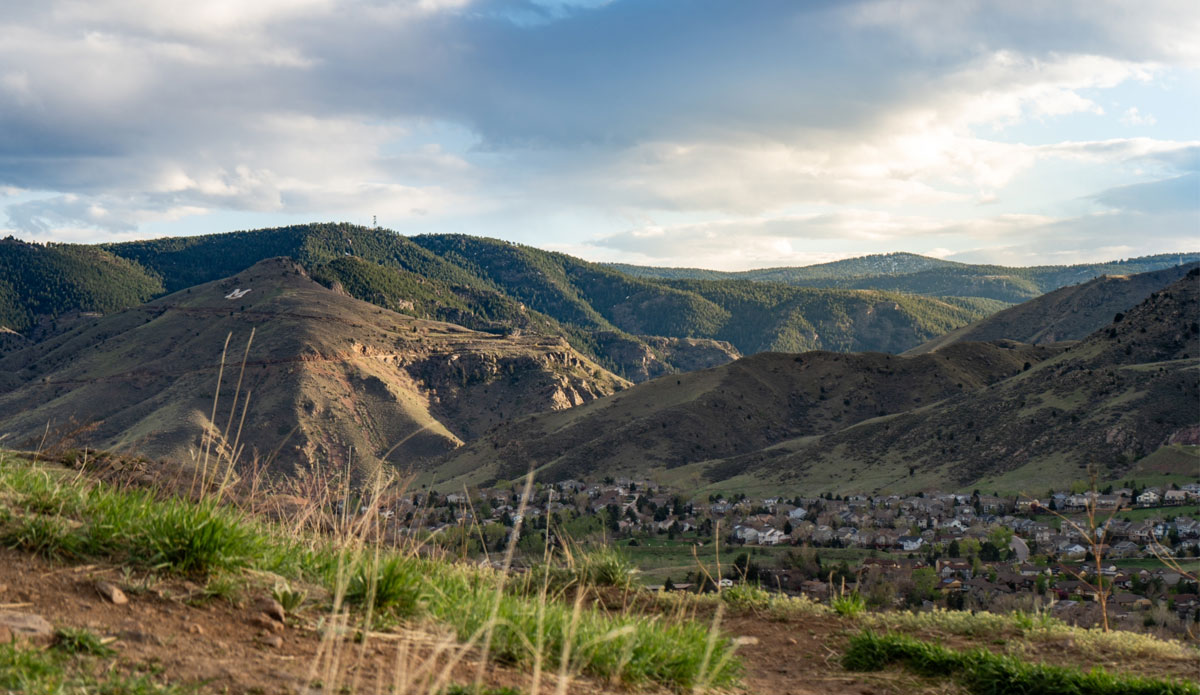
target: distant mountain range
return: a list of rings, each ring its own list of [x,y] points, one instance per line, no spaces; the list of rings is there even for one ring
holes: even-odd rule
[[[951,343],[911,355],[809,353],[754,355],[714,369],[657,379],[580,408],[519,419],[450,454],[432,473],[447,486],[517,477],[533,467],[544,480],[623,474],[651,475],[684,488],[786,493],[865,492],[980,487],[1011,492],[1067,484],[1086,476],[1085,466],[1096,465],[1104,477],[1122,474],[1137,461],[1174,442],[1198,444],[1200,391],[1200,270],[1193,268],[1174,282],[1149,291],[1141,304],[1103,319],[1101,327],[1079,342],[1037,346],[1012,341]],[[1105,297],[1107,293],[1085,285],[1074,290],[1078,297]],[[1040,316],[1042,327],[1055,325],[1060,315]],[[1144,278],[1132,278],[1122,288],[1143,287]]]
[[[572,257],[490,239],[453,235],[404,237],[388,231],[341,224],[316,224],[282,228],[92,246],[27,244],[11,238],[0,243],[0,326],[37,341],[69,326],[82,313],[106,313],[136,305],[169,292],[231,276],[269,257],[292,257],[318,282],[379,306],[420,318],[450,322],[484,332],[505,333],[517,330],[564,337],[575,348],[613,372],[635,381],[716,364],[759,351],[856,350],[903,351],[1004,308],[1004,302],[976,297],[924,296],[891,291],[834,289],[736,280],[665,280],[640,278]]]
[[[425,481],[451,486],[516,477],[533,465],[543,477],[598,477],[622,471],[656,475],[679,486],[799,491],[902,490],[981,484],[1016,486],[1037,478],[1072,481],[1087,462],[1118,472],[1170,442],[1197,439],[1197,276],[1192,254],[1159,256],[1092,266],[1009,268],[963,265],[907,254],[866,257],[805,268],[669,277],[660,269],[610,267],[497,240],[455,235],[408,236],[336,223],[315,225],[91,246],[0,241],[0,435],[10,444],[35,446],[44,438],[186,460],[201,450],[201,433],[240,422],[238,410],[210,411],[246,403],[230,375],[235,368],[250,394],[247,427],[233,445],[281,470],[322,463],[342,465],[420,464]],[[225,337],[232,336],[226,379],[215,389]],[[241,355],[252,328],[256,333],[242,374]],[[1014,307],[1006,301],[1025,293],[1038,296]]]
[[[879,254],[802,267],[780,267],[737,272],[724,272],[700,269],[650,267],[611,263],[612,268],[636,277],[675,280],[744,280],[810,287],[886,290],[942,297],[981,297],[1009,303],[1019,303],[1059,288],[1083,282],[1102,275],[1130,275],[1200,261],[1200,252],[1157,255],[1100,263],[1059,266],[1014,267],[964,264],[907,253]]]

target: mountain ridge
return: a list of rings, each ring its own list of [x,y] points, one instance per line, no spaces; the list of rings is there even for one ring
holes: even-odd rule
[[[364,473],[384,462],[406,463],[450,450],[508,417],[576,405],[628,386],[555,337],[500,336],[398,314],[324,288],[289,259],[268,259],[232,277],[181,290],[149,303],[92,321],[46,342],[4,356],[0,365],[17,383],[0,384],[0,430],[34,447],[43,432],[77,428],[82,444],[189,462],[203,446],[199,436],[210,427],[225,431],[247,413],[253,414],[241,439],[248,459],[274,459],[274,467],[285,472],[295,465],[351,464]],[[224,409],[242,399],[244,411],[221,411],[216,423],[210,421],[214,398]],[[221,345],[230,347],[223,363]],[[244,390],[235,390],[245,376]]]
[[[765,350],[838,349],[904,350],[1003,307],[1000,303],[871,291],[814,289],[745,283],[714,289],[638,279],[577,258],[492,239],[454,235],[402,236],[389,231],[342,224],[313,224],[260,230],[107,244],[99,246],[28,246],[29,253],[100,253],[127,267],[149,289],[136,297],[126,297],[111,286],[112,302],[57,307],[62,315],[81,310],[111,311],[136,305],[147,298],[233,275],[266,257],[292,257],[322,284],[394,311],[500,334],[521,331],[565,337],[575,348],[614,372],[639,380],[682,370],[689,362],[676,347],[687,344],[691,355],[702,342],[709,361]],[[0,256],[13,253],[0,246]]]
[[[1200,270],[1194,269],[1078,343],[1033,346],[1012,341],[952,343],[936,351],[906,356],[852,354],[757,355],[702,372],[653,380],[578,410],[520,419],[449,455],[434,475],[444,484],[521,474],[520,465],[532,465],[546,478],[595,476],[599,472],[650,475],[697,490],[748,487],[791,493],[914,491],[950,485],[960,488],[985,484],[1013,491],[1034,481],[1071,484],[1093,464],[1104,474],[1116,476],[1196,424],[1195,405],[1200,399],[1196,365],[1200,354]],[[977,378],[955,378],[952,388],[928,389],[938,373],[958,373]],[[914,369],[917,375],[898,376],[898,369],[927,363],[940,358],[939,369]],[[770,384],[783,390],[773,395],[763,387],[751,398],[747,384]],[[979,380],[981,368],[998,369],[993,380]],[[791,423],[780,421],[784,413],[805,414]],[[724,392],[735,382],[742,394]],[[729,417],[747,420],[732,428]]]

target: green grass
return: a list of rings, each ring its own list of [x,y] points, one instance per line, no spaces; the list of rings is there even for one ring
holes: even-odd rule
[[[8,545],[54,557],[105,561],[153,572],[220,578],[247,570],[274,574],[285,579],[322,583],[352,606],[368,606],[394,616],[425,616],[449,626],[461,641],[472,641],[491,631],[491,655],[510,664],[529,665],[539,658],[546,667],[557,668],[564,659],[571,671],[633,685],[655,684],[684,689],[732,684],[739,670],[731,641],[698,623],[572,606],[560,600],[539,600],[517,590],[506,575],[491,570],[392,551],[381,551],[376,558],[355,546],[335,547],[328,538],[291,536],[235,509],[209,501],[195,503],[177,498],[158,499],[151,492],[124,490],[65,475],[0,451],[0,538]],[[590,583],[616,582],[629,574],[619,555],[590,557]],[[47,498],[71,501],[69,517],[46,517],[30,512],[27,503],[44,510]]]
[[[578,548],[565,553],[563,560],[546,563],[535,563],[525,575],[526,579],[522,586],[525,593],[536,593],[542,590],[544,584],[548,591],[559,592],[571,587],[595,588],[600,587],[613,587],[624,590],[632,589],[638,571],[626,556],[624,550],[608,545],[603,545],[588,549]]]
[[[1155,558],[1132,558],[1128,559],[1115,559],[1110,562],[1120,568],[1146,569],[1150,570],[1167,569],[1161,561]],[[1196,573],[1200,572],[1200,559],[1192,558],[1179,558],[1179,564],[1184,570],[1191,573]]]
[[[1160,518],[1164,520],[1171,520],[1178,516],[1200,516],[1200,505],[1191,504],[1185,505],[1161,507],[1139,508],[1119,511],[1114,518],[1121,520],[1128,518],[1133,521],[1139,521],[1151,518]]]
[[[866,611],[866,603],[864,598],[856,593],[851,593],[837,597],[832,600],[832,609],[839,615],[845,617],[854,618],[860,615]]]
[[[345,600],[350,603],[362,605],[369,604],[376,610],[403,617],[415,616],[423,611],[429,600],[428,590],[421,574],[419,564],[398,556],[393,556],[380,560],[368,557],[360,558],[354,567],[345,591]]]
[[[115,650],[107,646],[101,638],[89,630],[80,628],[59,628],[55,635],[54,647],[68,654],[80,654],[103,657],[115,654]]]
[[[638,578],[641,583],[652,586],[661,585],[668,576],[676,583],[683,581],[683,576],[698,570],[697,559],[712,573],[716,574],[718,550],[710,538],[681,537],[673,540],[663,537],[637,538],[637,545],[630,545],[628,541],[622,541],[617,545],[621,553],[640,571]],[[743,552],[750,553],[750,560],[763,567],[772,567],[790,551],[797,550],[791,546],[730,546],[722,543],[719,548],[719,557],[722,570],[726,569],[737,555]],[[869,557],[886,557],[890,554],[866,548],[820,548],[818,552],[823,564],[829,566],[845,561],[853,568]],[[694,547],[698,540],[704,541],[704,547]]]
[[[928,677],[953,677],[970,692],[982,695],[1200,695],[1200,687],[1194,683],[1133,676],[1116,676],[1098,668],[1085,672],[1078,669],[1033,663],[979,648],[961,651],[898,634],[878,635],[867,630],[852,638],[842,661],[843,667],[852,671],[876,671],[896,663],[917,674]]]
[[[77,635],[66,640],[78,649],[61,648],[50,650],[20,647],[15,644],[0,644],[0,691],[28,695],[172,695],[191,691],[155,682],[149,676],[127,676],[105,670],[101,675],[92,675],[94,658],[86,656],[91,648],[74,639]],[[64,644],[60,635],[59,646]]]

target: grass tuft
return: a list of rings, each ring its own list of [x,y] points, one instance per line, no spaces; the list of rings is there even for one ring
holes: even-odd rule
[[[853,618],[863,614],[866,610],[866,604],[865,599],[856,592],[851,592],[834,598],[831,603],[833,610],[840,616]]]
[[[345,590],[345,601],[355,605],[371,605],[375,610],[399,617],[409,617],[421,614],[428,604],[429,592],[424,576],[418,564],[397,555],[380,559],[372,557],[362,558],[356,563]]]
[[[214,570],[227,570],[248,566],[258,550],[259,539],[238,513],[207,500],[195,504],[172,500],[162,504],[148,520],[145,532],[134,539],[147,554],[151,565],[166,568],[183,573],[207,573]]]
[[[71,655],[86,655],[104,657],[117,653],[112,648],[108,647],[101,638],[89,630],[82,628],[59,628],[55,634],[54,648]]]

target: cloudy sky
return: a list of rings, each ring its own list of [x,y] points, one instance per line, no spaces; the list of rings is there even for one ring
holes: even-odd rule
[[[1054,2],[709,0],[45,0],[0,3],[0,232],[26,239],[93,242],[265,227],[307,221],[372,221],[405,234],[452,232],[497,237],[601,260],[729,269],[810,263],[861,254],[902,250],[973,262],[1021,264],[1077,262],[1200,248],[1200,4],[1193,1],[1058,0]]]

